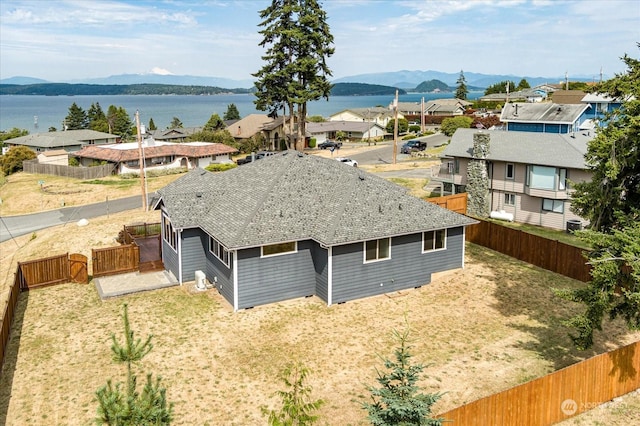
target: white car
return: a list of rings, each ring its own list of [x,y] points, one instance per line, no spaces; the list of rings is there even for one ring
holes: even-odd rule
[[[341,157],[337,157],[336,160],[343,163],[353,167],[358,167],[358,162],[349,158]]]

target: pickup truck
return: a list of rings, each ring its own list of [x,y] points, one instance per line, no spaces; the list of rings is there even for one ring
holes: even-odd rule
[[[404,154],[410,154],[411,152],[418,151],[424,151],[427,147],[427,143],[419,140],[410,140],[402,146],[400,152]]]
[[[255,155],[255,160],[258,160],[263,158],[269,156],[276,154],[276,152],[270,151],[258,151]],[[247,164],[252,162],[252,155],[248,155],[244,158],[241,158],[237,160],[236,159],[236,164],[239,165]]]

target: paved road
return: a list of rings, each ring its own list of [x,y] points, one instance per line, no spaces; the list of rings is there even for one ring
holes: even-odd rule
[[[8,216],[0,217],[0,242],[8,241],[11,238],[26,234],[49,227],[71,222],[75,223],[81,219],[88,219],[96,217],[143,207],[141,196],[130,197],[104,201],[99,203],[63,208],[56,210],[17,216]],[[151,199],[152,193],[148,198]]]

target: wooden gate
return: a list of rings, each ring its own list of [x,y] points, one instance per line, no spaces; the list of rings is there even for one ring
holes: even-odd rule
[[[82,254],[74,253],[69,256],[69,260],[70,280],[76,283],[88,284],[89,280],[88,271],[88,258]]]

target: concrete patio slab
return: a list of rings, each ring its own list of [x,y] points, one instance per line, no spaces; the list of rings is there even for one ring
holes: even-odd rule
[[[92,279],[101,298],[105,299],[143,291],[147,291],[170,287],[179,285],[178,281],[172,273],[166,270],[164,271],[150,272],[146,273],[134,272]]]

